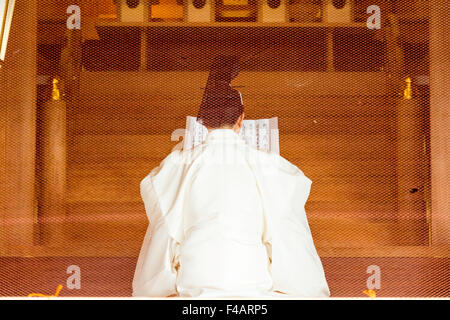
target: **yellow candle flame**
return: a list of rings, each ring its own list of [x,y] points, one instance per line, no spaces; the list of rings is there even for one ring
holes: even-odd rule
[[[59,83],[58,79],[54,78],[53,80],[52,97],[53,100],[60,100],[60,93],[59,89],[57,85]]]
[[[406,80],[405,78],[406,85],[406,89],[404,91],[404,99],[407,100],[411,100],[412,98],[412,81],[410,77],[409,76]]]

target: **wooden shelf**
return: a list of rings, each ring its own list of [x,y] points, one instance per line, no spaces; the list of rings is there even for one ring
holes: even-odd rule
[[[335,23],[293,23],[269,23],[247,22],[222,22],[200,23],[176,22],[155,22],[139,23],[129,22],[107,21],[98,21],[96,24],[97,28],[111,28],[124,27],[147,28],[169,28],[180,27],[184,28],[203,27],[237,28],[275,28],[273,27],[282,28],[367,28],[366,23],[353,23],[349,24]]]
[[[370,34],[375,32],[367,28],[366,23],[298,23],[290,22],[282,23],[236,22],[193,23],[181,22],[148,22],[144,23],[98,20],[95,26],[100,38],[111,39],[117,34],[133,32],[133,37],[140,37],[140,54],[139,71],[146,71],[148,67],[148,48],[154,41],[173,43],[175,38],[179,43],[184,42],[202,46],[205,50],[211,47],[210,43],[219,41],[228,42],[246,38],[247,42],[261,43],[261,39],[270,39],[278,41],[292,41],[292,39],[312,38],[312,32],[323,42],[326,50],[325,63],[319,70],[333,72],[339,69],[335,67],[335,49],[334,32],[341,30],[357,34]]]

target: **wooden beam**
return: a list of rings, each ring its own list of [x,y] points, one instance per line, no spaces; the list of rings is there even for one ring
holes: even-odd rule
[[[450,143],[449,128],[450,118],[449,114],[450,96],[450,92],[448,85],[450,82],[450,61],[448,57],[450,56],[450,2],[439,0],[431,0],[431,26],[430,30],[431,64],[430,68],[431,78],[430,84],[431,90],[431,103],[430,107],[431,127],[431,207],[432,245],[450,245]]]
[[[294,22],[273,22],[269,23],[253,22],[134,22],[102,21],[98,21],[96,25],[99,28],[135,27],[144,28],[148,28],[187,27],[211,27],[234,28],[248,27],[251,28],[266,28],[270,27],[285,28],[367,28],[366,23],[333,23],[311,22],[302,22],[298,23]]]

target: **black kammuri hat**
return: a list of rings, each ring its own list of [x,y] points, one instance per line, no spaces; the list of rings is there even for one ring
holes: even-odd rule
[[[201,123],[209,127],[220,127],[226,125],[233,125],[237,120],[243,111],[243,102],[241,93],[238,90],[231,88],[231,80],[235,78],[239,72],[239,58],[236,56],[230,56],[220,55],[215,58],[211,68],[206,87],[204,92],[197,119]]]

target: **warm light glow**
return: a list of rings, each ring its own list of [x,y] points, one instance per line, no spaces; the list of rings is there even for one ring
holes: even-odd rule
[[[376,296],[376,294],[375,290],[370,289],[369,290],[365,290],[362,292],[371,298],[375,298]]]

